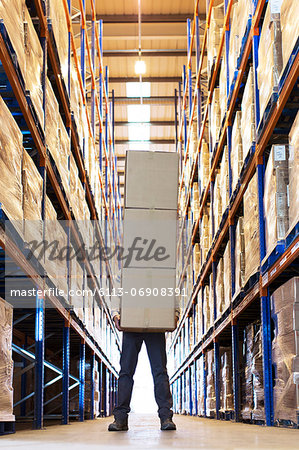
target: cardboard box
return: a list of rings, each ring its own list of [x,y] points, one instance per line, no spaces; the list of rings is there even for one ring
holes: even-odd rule
[[[121,327],[127,331],[145,331],[149,332],[168,331],[173,331],[175,327],[175,269],[155,269],[151,268],[147,269],[144,268],[138,269],[133,268],[123,269],[122,276],[122,282],[123,294],[121,302]],[[162,295],[164,289],[166,289],[168,295]],[[147,288],[150,295],[146,295]],[[144,295],[141,294],[144,290]]]
[[[161,152],[139,151],[127,151],[126,155],[125,182],[125,208],[173,209],[177,211],[178,191],[178,154],[173,152]]]
[[[173,210],[132,209],[126,209],[124,215],[124,248],[127,258],[123,260],[123,267],[128,267],[175,268],[176,264],[176,240],[177,212]]]

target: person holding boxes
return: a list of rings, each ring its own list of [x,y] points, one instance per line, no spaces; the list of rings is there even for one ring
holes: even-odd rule
[[[115,419],[108,427],[109,431],[128,431],[128,417],[133,386],[133,379],[142,343],[145,342],[154,381],[154,390],[162,430],[175,430],[176,427],[172,420],[173,413],[171,408],[173,404],[166,364],[167,364],[165,332],[175,330],[179,318],[178,291],[176,287],[176,272],[175,268],[177,237],[178,157],[178,153],[137,151],[127,151],[125,174],[124,250],[122,257],[122,275],[121,302],[117,296],[112,297],[111,312],[117,329],[123,332],[123,336],[118,385],[118,403],[113,412]]]

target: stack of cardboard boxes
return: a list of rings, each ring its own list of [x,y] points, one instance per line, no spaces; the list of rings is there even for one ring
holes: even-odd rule
[[[127,257],[123,259],[122,280],[121,325],[125,330],[173,330],[175,326],[175,308],[176,298],[175,291],[176,269],[177,210],[178,172],[178,154],[166,152],[127,151],[126,158],[126,165],[124,226],[124,251]]]

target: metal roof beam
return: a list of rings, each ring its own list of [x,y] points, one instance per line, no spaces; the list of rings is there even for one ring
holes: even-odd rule
[[[142,81],[144,82],[159,83],[177,83],[182,80],[182,77],[172,76],[168,76],[170,77],[142,77]],[[140,81],[139,77],[110,77],[109,80],[109,84],[114,83],[136,82]]]
[[[189,14],[142,14],[142,23],[185,23],[188,18],[193,19],[194,15],[194,12],[190,12]],[[132,14],[119,14],[111,15],[97,14],[96,19],[98,20],[102,19],[104,24],[119,24],[134,23],[138,23],[138,15]],[[202,22],[206,20],[206,14],[199,14],[199,18]],[[91,21],[91,15],[87,14],[86,19],[87,21]],[[74,18],[77,19],[77,13]],[[78,20],[74,21],[78,23]]]
[[[156,126],[173,126],[175,125],[175,121],[170,121],[164,120],[166,121],[154,121],[146,122],[147,125]],[[120,121],[116,121],[115,124],[115,126],[126,126],[143,123],[145,122],[136,122]]]

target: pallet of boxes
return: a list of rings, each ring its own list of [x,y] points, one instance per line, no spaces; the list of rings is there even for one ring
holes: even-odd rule
[[[13,433],[15,429],[15,417],[13,414],[13,371],[12,348],[12,327],[13,309],[6,301],[0,298],[0,435],[4,434]]]
[[[175,296],[176,266],[177,218],[178,170],[178,153],[139,151],[127,151],[126,155],[125,180],[124,240],[124,251],[127,256],[122,262],[122,274],[121,325],[122,329],[129,331],[142,331],[153,332],[174,330],[175,322],[176,294]]]

